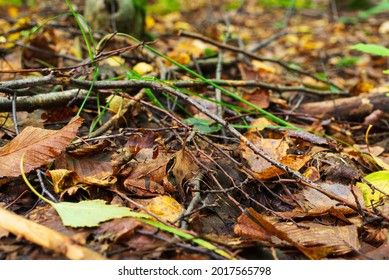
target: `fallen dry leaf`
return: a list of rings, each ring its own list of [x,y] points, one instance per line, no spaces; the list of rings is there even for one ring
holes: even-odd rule
[[[43,165],[48,164],[60,155],[64,149],[68,146],[75,137],[78,130],[83,120],[79,117],[75,117],[63,128],[59,130],[50,130],[31,127],[26,128],[8,144],[0,148],[0,177],[16,177],[20,175],[20,161],[23,154],[26,153],[24,161],[24,170],[27,173]]]
[[[160,196],[152,199],[146,208],[148,210],[153,213],[159,217],[163,220],[168,221],[172,223],[177,222],[179,218],[183,213],[183,209],[181,205],[174,198],[167,196]]]

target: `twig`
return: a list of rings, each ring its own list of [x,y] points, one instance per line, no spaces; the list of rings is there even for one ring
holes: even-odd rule
[[[286,13],[282,30],[280,32],[273,35],[259,43],[249,50],[249,52],[255,52],[268,45],[272,42],[283,36],[287,34],[287,27],[294,10],[294,6],[293,3],[291,3]]]
[[[281,86],[267,83],[255,80],[221,80],[209,79],[214,83],[220,86],[248,87],[258,87],[271,90],[278,92],[302,92],[317,95],[330,96],[328,95],[350,96],[350,93],[346,91],[342,91],[336,92],[324,90],[317,90],[309,88],[302,86]],[[166,83],[173,85],[176,87],[184,87],[207,86],[208,84],[202,81],[196,80],[191,80],[187,81],[166,81]]]
[[[102,260],[107,259],[98,253],[76,243],[71,238],[45,226],[36,223],[4,209],[0,208],[0,226],[16,235],[34,243],[63,255],[69,259],[78,260]]]
[[[196,177],[190,181],[190,185],[194,186],[193,187],[194,195],[186,210],[185,211],[184,216],[191,214],[198,205],[200,204],[201,200],[200,183],[201,181],[199,177]],[[181,224],[181,228],[186,229],[188,229],[188,222],[184,219]]]
[[[256,154],[294,178],[297,179],[297,183],[301,183],[307,186],[315,189],[327,195],[328,197],[328,192],[322,189],[319,184],[317,184],[308,179],[300,173],[281,163],[274,159],[250,141],[236,129],[223,119],[213,113],[194,100],[190,97],[179,91],[157,82],[145,81],[138,81],[144,84],[144,87],[150,88],[154,90],[167,92],[180,98],[187,102],[225,128],[233,135],[238,138],[242,142]],[[335,196],[331,194],[333,199],[337,200],[354,209],[358,208],[355,203],[348,202],[344,201],[341,197]],[[369,209],[363,206],[363,210],[370,215],[375,215],[375,213]],[[389,217],[383,214],[380,214],[381,216],[389,221]]]
[[[265,61],[280,65],[287,70],[291,72],[297,73],[301,75],[304,75],[316,80],[332,86],[340,90],[342,90],[340,87],[326,80],[315,76],[315,75],[288,65],[288,64],[284,62],[279,60],[262,57],[233,46],[221,43],[201,35],[181,30],[179,33],[179,35],[188,37],[198,39],[223,49],[229,50],[234,52],[243,54],[253,59],[261,61]]]
[[[226,259],[217,254],[204,248],[200,247],[191,246],[191,245],[180,242],[179,241],[176,237],[170,238],[165,237],[161,235],[156,234],[156,231],[152,232],[144,230],[138,229],[134,230],[138,233],[158,239],[166,242],[170,245],[173,244],[177,246],[185,249],[191,251],[199,253],[204,255],[208,255],[212,257],[217,260],[222,260]]]
[[[145,46],[143,42],[138,44],[129,46],[114,50],[100,53],[94,57],[93,61],[92,61],[88,59],[83,62],[73,66],[64,67],[48,68],[21,69],[13,70],[4,70],[0,69],[0,73],[29,73],[36,72],[44,74],[51,74],[45,77],[47,77],[51,75],[55,72],[70,71],[78,69],[76,68],[92,66],[95,63],[106,59],[112,56],[115,56],[130,50],[137,48],[141,46]],[[151,44],[154,42],[150,42],[147,44]],[[5,86],[5,84],[0,84],[0,85]]]
[[[15,133],[17,136],[19,133],[17,117],[16,112],[17,114],[16,105],[17,99],[17,95],[15,92],[12,97],[12,117],[14,125]]]
[[[142,89],[134,98],[134,99],[127,103],[118,113],[113,116],[101,126],[93,132],[91,132],[88,136],[88,138],[93,138],[99,136],[103,134],[113,126],[119,119],[123,117],[123,116],[130,108],[134,106],[137,101],[138,100],[142,99],[144,95],[144,91]]]
[[[75,89],[67,90],[68,91],[55,92],[40,94],[33,96],[28,96],[18,97],[16,103],[16,109],[19,111],[32,111],[36,109],[47,109],[52,108],[58,106],[63,106],[67,104],[71,100],[72,100],[79,90]],[[0,112],[8,112],[12,110],[13,102],[6,98],[0,98]],[[77,97],[80,98],[84,98],[86,94],[86,90],[81,90]]]

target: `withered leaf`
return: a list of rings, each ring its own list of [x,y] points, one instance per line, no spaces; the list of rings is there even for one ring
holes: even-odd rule
[[[309,248],[300,242],[297,236],[293,238],[290,236],[288,231],[278,227],[271,222],[266,219],[260,214],[250,207],[243,215],[247,215],[251,219],[258,225],[258,227],[272,235],[276,236],[280,239],[289,243],[295,247],[310,259],[316,260],[321,259],[325,257],[333,251],[333,248],[329,247],[322,247],[318,249],[316,248]]]
[[[289,146],[285,140],[281,139],[266,139],[262,138],[254,133],[250,132],[245,135],[247,139],[262,150],[268,155],[274,159],[287,166],[294,170],[298,170],[304,166],[311,158],[309,155],[299,155],[287,154]],[[241,143],[239,147],[241,156],[247,163],[250,168],[256,173],[255,175],[258,179],[263,180],[269,179],[278,175],[284,174],[285,172],[273,165],[263,158],[256,154],[248,147],[245,144]]]
[[[237,222],[234,226],[234,233],[235,235],[258,239],[265,241],[271,241],[271,235],[251,219],[245,214],[242,214],[242,215],[238,217]]]
[[[46,172],[51,178],[53,182],[54,186],[54,191],[55,193],[59,193],[63,190],[75,185],[81,180],[76,172],[64,169],[57,169],[55,170],[47,170]]]
[[[327,248],[331,250],[331,255],[343,255],[360,248],[358,237],[357,227],[355,225],[339,226],[331,226],[310,222],[301,223],[307,227],[299,227],[294,224],[282,222],[284,223],[278,223],[274,225],[277,229],[283,232],[287,232],[289,237],[296,242],[305,247],[314,248],[318,250]]]
[[[83,120],[79,117],[74,117],[66,126],[59,130],[50,130],[31,127],[26,128],[8,144],[0,148],[0,177],[16,177],[21,174],[19,166],[22,155],[26,153],[24,161],[24,169],[26,173],[43,165],[48,164],[61,154],[61,153],[71,142],[75,137],[78,130]]]
[[[82,178],[91,176],[95,176],[99,174],[105,174],[107,173],[112,174],[112,168],[110,160],[110,153],[103,151],[96,152],[95,150],[94,154],[85,156],[75,156],[74,154],[70,155],[70,154],[66,152],[59,156],[55,161],[55,169],[65,169],[70,170],[75,172]]]
[[[177,221],[182,213],[183,213],[183,209],[181,205],[174,198],[164,195],[166,196],[161,196],[153,198],[150,202],[146,209],[153,213],[162,219],[168,221],[172,223],[177,222]]]

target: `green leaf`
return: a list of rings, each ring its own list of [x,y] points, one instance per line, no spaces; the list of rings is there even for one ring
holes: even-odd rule
[[[336,64],[336,66],[340,68],[353,66],[362,58],[358,57],[350,56],[352,57],[345,57],[340,59]]]
[[[379,45],[373,44],[363,44],[359,43],[350,47],[350,49],[352,49],[375,55],[384,56],[389,56],[389,49],[385,47]]]
[[[214,123],[214,121],[210,120],[201,119],[197,118],[187,118],[189,119],[185,119],[183,122],[188,125],[193,125],[193,129],[203,134],[207,134],[216,132],[220,130],[221,128],[220,124],[210,125]]]
[[[374,172],[364,177],[364,179],[385,193],[389,194],[389,171],[384,170],[386,171],[382,171]],[[385,197],[385,195],[376,189],[373,193],[373,191],[367,184],[359,182],[357,182],[356,185],[362,192],[366,207],[370,207],[373,203],[378,203],[381,199]]]
[[[92,227],[96,226],[100,223],[111,219],[118,218],[126,217],[143,218],[148,218],[149,216],[144,214],[133,212],[131,209],[114,205],[107,205],[104,200],[92,200],[88,201],[83,201],[76,203],[67,202],[55,203],[51,204],[55,209],[61,218],[64,225],[74,227]]]
[[[382,72],[385,74],[389,74],[389,69],[385,70]]]

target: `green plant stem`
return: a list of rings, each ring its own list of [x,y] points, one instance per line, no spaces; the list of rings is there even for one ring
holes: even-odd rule
[[[77,113],[77,116],[79,116],[83,109],[83,108],[85,105],[92,91],[94,84],[96,81],[98,77],[99,69],[100,68],[95,68],[94,75],[94,77],[91,85],[86,95],[86,96]]]
[[[167,60],[178,67],[182,69],[206,83],[210,85],[231,97],[245,104],[258,111],[266,116],[271,120],[283,126],[296,129],[300,129],[265,110],[261,108],[228,90],[220,86],[201,75],[197,73],[185,66],[170,58],[151,47],[146,44],[145,48],[155,54]],[[122,33],[118,33],[118,35],[128,37],[138,43],[142,43],[140,41],[133,37],[127,34]]]
[[[79,15],[74,9],[69,0],[65,0],[69,8],[77,23],[84,39],[85,43],[86,44],[90,60],[93,61],[93,59],[94,55],[91,47],[91,43],[90,43],[83,27],[79,19]]]
[[[155,227],[167,232],[171,233],[187,240],[190,240],[195,243],[202,246],[207,249],[216,253],[226,258],[231,260],[236,258],[233,257],[225,251],[219,248],[207,241],[200,238],[197,238],[190,234],[174,228],[170,227],[159,222],[147,219],[141,218],[140,220]]]
[[[47,203],[54,207],[55,203],[47,199],[37,192],[35,189],[28,180],[25,174],[24,167],[24,160],[26,152],[24,152],[20,161],[20,166],[21,174],[23,179],[26,184],[35,195]]]

